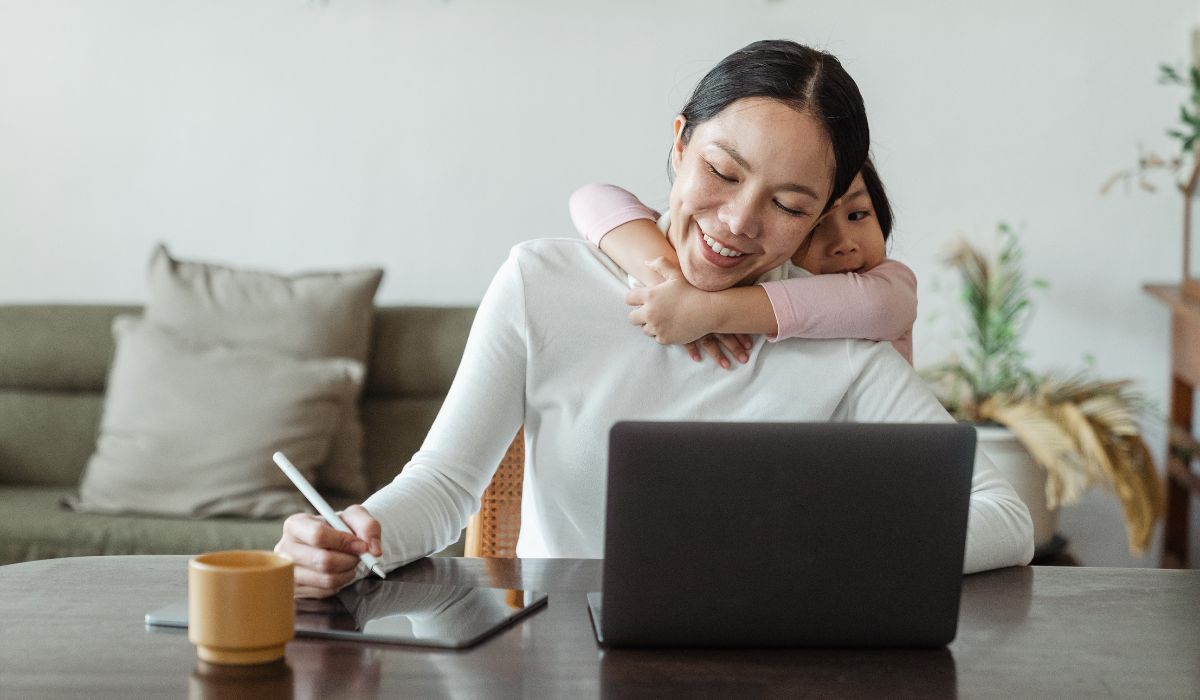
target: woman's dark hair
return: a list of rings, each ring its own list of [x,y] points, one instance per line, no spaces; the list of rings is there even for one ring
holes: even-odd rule
[[[727,56],[701,79],[681,113],[686,121],[680,140],[686,145],[696,127],[713,118],[737,100],[758,97],[777,100],[813,117],[822,124],[830,140],[835,160],[833,188],[825,209],[846,191],[854,177],[862,168],[869,150],[869,128],[862,98],[856,84],[833,55],[787,40],[764,40],[755,42]]]
[[[887,194],[872,160],[868,158],[863,165],[861,173],[867,193],[871,201],[875,216],[880,226],[885,242],[889,240],[893,224],[893,214]]]

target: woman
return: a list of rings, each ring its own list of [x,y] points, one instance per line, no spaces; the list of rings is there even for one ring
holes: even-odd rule
[[[423,446],[395,481],[343,515],[358,538],[337,532],[312,515],[292,515],[276,548],[296,560],[296,596],[325,597],[356,577],[357,555],[369,548],[389,570],[438,550],[457,539],[517,428],[524,424],[527,458],[519,557],[602,557],[607,430],[618,420],[662,420],[927,422],[952,420],[891,345],[859,340],[794,340],[769,344],[757,338],[746,367],[729,373],[711,363],[697,364],[629,328],[621,301],[628,277],[594,247],[581,239],[543,239],[516,245],[482,300],[457,376]],[[866,116],[857,87],[834,57],[788,41],[757,42],[727,57],[703,78],[677,120],[670,159],[674,172],[667,237],[678,256],[680,271],[695,287],[713,291],[782,277],[784,264],[865,163],[869,142]],[[986,459],[979,458],[973,482],[965,571],[1027,563],[1032,553],[1032,529],[1027,510]]]

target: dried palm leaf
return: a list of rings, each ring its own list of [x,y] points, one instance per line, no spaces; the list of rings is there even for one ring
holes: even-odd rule
[[[1046,495],[1048,507],[1053,508],[1074,503],[1090,483],[1088,471],[1081,465],[1076,447],[1070,435],[1041,407],[1031,402],[1005,402],[1002,397],[992,397],[981,406],[981,412],[987,419],[992,420],[1008,428],[1028,450],[1035,463],[1047,471]]]
[[[1025,390],[1014,395],[992,397],[985,405],[994,420],[1009,427],[1028,449],[1035,462],[1047,470],[1047,500],[1051,507],[1073,504],[1088,484],[1099,482],[1113,491],[1122,506],[1131,551],[1136,554],[1144,552],[1163,509],[1161,486],[1148,449],[1139,435],[1134,407],[1136,397],[1126,380],[1103,382],[1076,375],[1072,377],[1046,377],[1036,391]],[[1076,473],[1065,477],[1064,469],[1075,469]],[[1047,454],[1051,449],[1058,454],[1057,460]]]
[[[962,297],[967,314],[966,333],[967,346],[959,358],[923,373],[937,395],[957,419],[979,423],[993,421],[1010,429],[1047,475],[1046,497],[1051,508],[1075,503],[1090,484],[1101,483],[1114,492],[1122,507],[1131,549],[1136,555],[1144,551],[1163,510],[1163,493],[1157,471],[1140,434],[1139,417],[1149,405],[1141,394],[1133,390],[1131,380],[1098,380],[1086,373],[1037,377],[1026,368],[1026,354],[1020,348],[1020,339],[1031,313],[1028,284],[1021,266],[1022,253],[1012,230],[1002,223],[998,228],[1000,247],[989,254],[961,239],[945,260],[958,271],[963,287]]]

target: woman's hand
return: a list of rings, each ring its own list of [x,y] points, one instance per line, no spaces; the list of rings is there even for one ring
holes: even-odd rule
[[[692,360],[698,362],[702,361],[702,351],[719,364],[722,368],[731,369],[731,363],[725,354],[726,352],[743,364],[748,361],[747,353],[752,346],[752,341],[749,335],[743,334],[729,334],[722,333],[707,335],[693,342],[685,344],[684,346]]]
[[[290,516],[284,523],[283,534],[273,551],[289,556],[294,562],[294,595],[298,598],[323,598],[331,595],[355,579],[360,554],[368,552],[376,556],[382,556],[380,524],[361,505],[353,505],[339,514],[352,531],[353,535],[336,530],[318,516],[303,513]]]
[[[709,334],[717,322],[712,293],[703,291],[691,285],[683,275],[677,262],[662,257],[646,262],[647,267],[663,277],[661,284],[631,290],[626,296],[626,303],[636,307],[629,315],[630,322],[661,344],[686,344],[690,356],[696,361],[701,361],[701,349],[726,369],[732,367],[721,348],[744,364],[748,359],[747,351],[751,346],[749,336],[729,334]]]

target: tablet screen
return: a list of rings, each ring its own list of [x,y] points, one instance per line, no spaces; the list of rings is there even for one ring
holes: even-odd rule
[[[448,648],[462,648],[474,645],[546,603],[547,597],[544,593],[522,590],[366,579],[361,579],[328,599],[296,601],[295,629],[298,636],[313,636]],[[146,624],[154,626],[187,627],[187,604],[184,600],[146,614]]]

